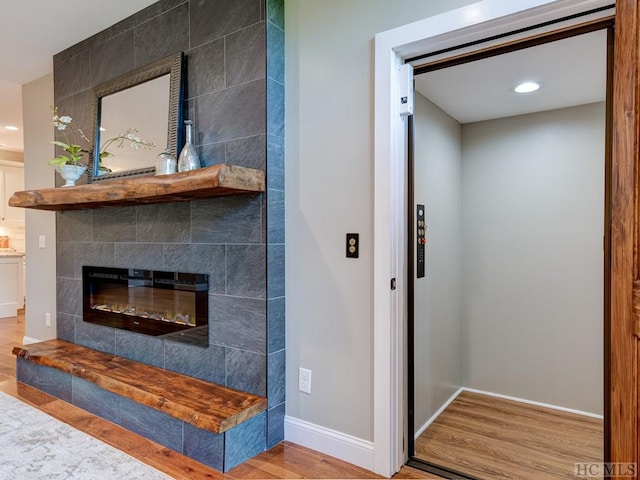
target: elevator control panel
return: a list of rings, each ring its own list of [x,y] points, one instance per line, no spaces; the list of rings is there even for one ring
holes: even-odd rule
[[[416,260],[417,264],[416,268],[417,278],[421,278],[425,276],[425,260],[426,238],[425,206],[418,203],[416,210],[416,217],[417,221],[416,230],[417,236],[416,249]]]

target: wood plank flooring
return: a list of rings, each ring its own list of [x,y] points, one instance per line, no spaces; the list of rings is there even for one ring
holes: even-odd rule
[[[15,374],[15,358],[11,353],[13,347],[21,345],[24,334],[24,316],[0,319],[0,391],[20,399],[58,419],[115,447],[178,480],[186,479],[193,480],[292,479],[296,478],[319,479],[333,478],[352,479],[382,478],[369,471],[303,447],[287,442],[282,443],[224,474],[220,473],[184,456],[67,403],[16,381]],[[394,478],[405,479],[434,479],[434,476],[408,467],[404,467]]]
[[[421,459],[481,478],[496,480],[504,479],[537,480],[574,479],[574,462],[603,462],[603,424],[602,420],[469,392],[462,392],[416,441],[416,456]]]

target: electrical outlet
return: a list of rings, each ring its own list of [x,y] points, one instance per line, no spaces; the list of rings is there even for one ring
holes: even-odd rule
[[[303,368],[299,368],[299,383],[298,387],[299,391],[304,393],[311,394],[311,382],[312,374],[311,370]]]
[[[51,327],[51,314],[49,313],[45,313],[45,326],[47,327]]]

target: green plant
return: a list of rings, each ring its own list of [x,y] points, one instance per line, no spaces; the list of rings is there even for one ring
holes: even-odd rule
[[[73,123],[71,117],[59,115],[57,107],[51,107],[52,111],[52,125],[59,131],[63,131],[64,141],[55,140],[51,143],[58,146],[64,150],[66,154],[59,155],[49,161],[49,165],[61,167],[69,163],[73,165],[81,165],[86,167],[86,165],[80,162],[85,155],[91,152],[79,145],[78,137],[90,144],[88,139],[80,128],[76,127]]]
[[[64,137],[64,141],[56,140],[51,143],[61,148],[65,153],[57,156],[49,161],[49,165],[61,167],[67,164],[84,166],[86,169],[87,164],[80,162],[86,154],[91,158],[93,151],[83,147],[79,144],[79,139],[83,140],[86,144],[90,146],[91,142],[81,129],[74,124],[71,116],[59,116],[58,107],[51,107],[52,113],[52,125],[59,131],[61,131]],[[128,143],[130,147],[137,150],[141,148],[149,149],[156,146],[151,142],[148,142],[140,138],[137,134],[139,133],[137,129],[130,128],[124,132],[103,142],[99,154],[99,168],[103,169],[102,160],[115,155],[107,150],[113,145],[117,148],[123,148]]]

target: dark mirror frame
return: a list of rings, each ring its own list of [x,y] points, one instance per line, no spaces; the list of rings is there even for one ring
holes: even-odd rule
[[[184,86],[184,52],[179,52],[115,78],[99,84],[92,89],[92,136],[93,154],[90,160],[88,182],[94,182],[132,176],[150,175],[155,173],[155,166],[146,168],[121,171],[117,173],[110,173],[98,175],[100,144],[100,134],[101,98],[141,84],[170,73],[169,112],[166,151],[177,157],[182,142]]]

